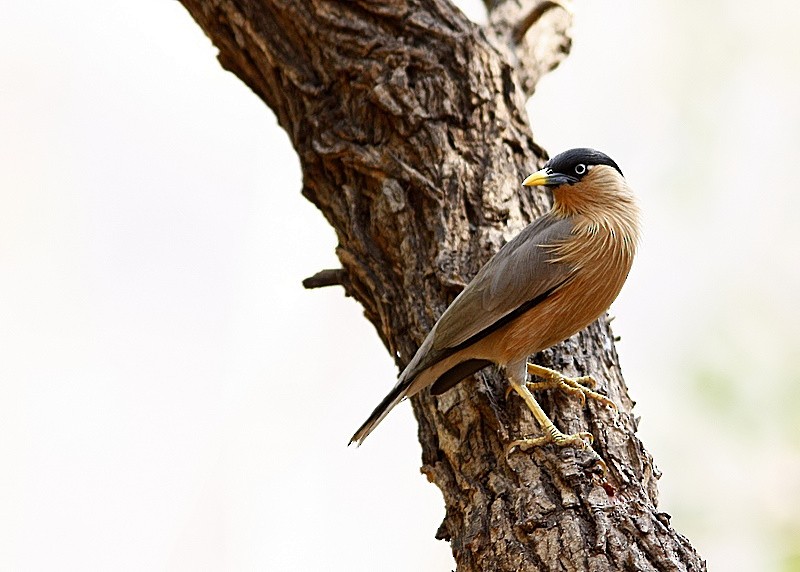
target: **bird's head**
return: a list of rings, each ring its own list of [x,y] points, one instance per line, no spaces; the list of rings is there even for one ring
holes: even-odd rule
[[[527,177],[522,184],[526,186],[547,186],[552,188],[555,203],[554,210],[567,214],[589,214],[592,210],[615,207],[618,202],[626,203],[632,200],[632,194],[625,181],[620,168],[612,159],[603,153],[590,148],[576,148],[561,153],[550,159],[543,168]]]

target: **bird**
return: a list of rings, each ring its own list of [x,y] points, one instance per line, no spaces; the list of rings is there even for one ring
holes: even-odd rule
[[[549,159],[543,168],[523,179],[522,186],[547,186],[552,192],[552,208],[507,242],[477,273],[436,322],[393,387],[349,441],[360,445],[397,404],[427,388],[434,395],[441,395],[465,378],[492,364],[500,367],[508,378],[509,388],[521,397],[540,426],[543,436],[513,440],[506,451],[550,444],[590,450],[593,440],[590,433],[566,434],[558,430],[535,399],[532,391],[560,388],[585,400],[586,395],[614,408],[612,401],[591,389],[594,382],[591,377],[570,378],[554,370],[528,362],[528,357],[573,336],[604,314],[616,298],[628,276],[639,243],[640,215],[637,201],[619,166],[608,155],[590,148],[572,148]],[[546,380],[538,383],[528,381],[528,374]]]

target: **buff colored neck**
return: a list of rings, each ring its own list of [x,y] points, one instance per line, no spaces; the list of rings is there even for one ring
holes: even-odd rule
[[[607,233],[622,240],[630,254],[634,253],[640,237],[639,211],[634,194],[618,171],[611,167],[602,165],[592,167],[579,183],[559,187],[554,190],[554,206],[552,212],[554,216],[573,219],[575,223],[575,234],[582,234],[582,231],[590,234]]]

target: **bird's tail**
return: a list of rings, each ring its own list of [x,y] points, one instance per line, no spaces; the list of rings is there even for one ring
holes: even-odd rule
[[[401,378],[395,386],[385,397],[375,409],[369,417],[355,433],[348,444],[356,443],[360,446],[366,438],[394,407],[403,400],[406,396],[409,385],[401,375]]]

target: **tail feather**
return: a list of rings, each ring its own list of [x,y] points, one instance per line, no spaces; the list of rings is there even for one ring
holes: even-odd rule
[[[409,384],[401,380],[395,386],[385,397],[375,409],[369,417],[355,433],[350,440],[349,445],[355,442],[360,446],[366,438],[394,407],[405,398]]]

